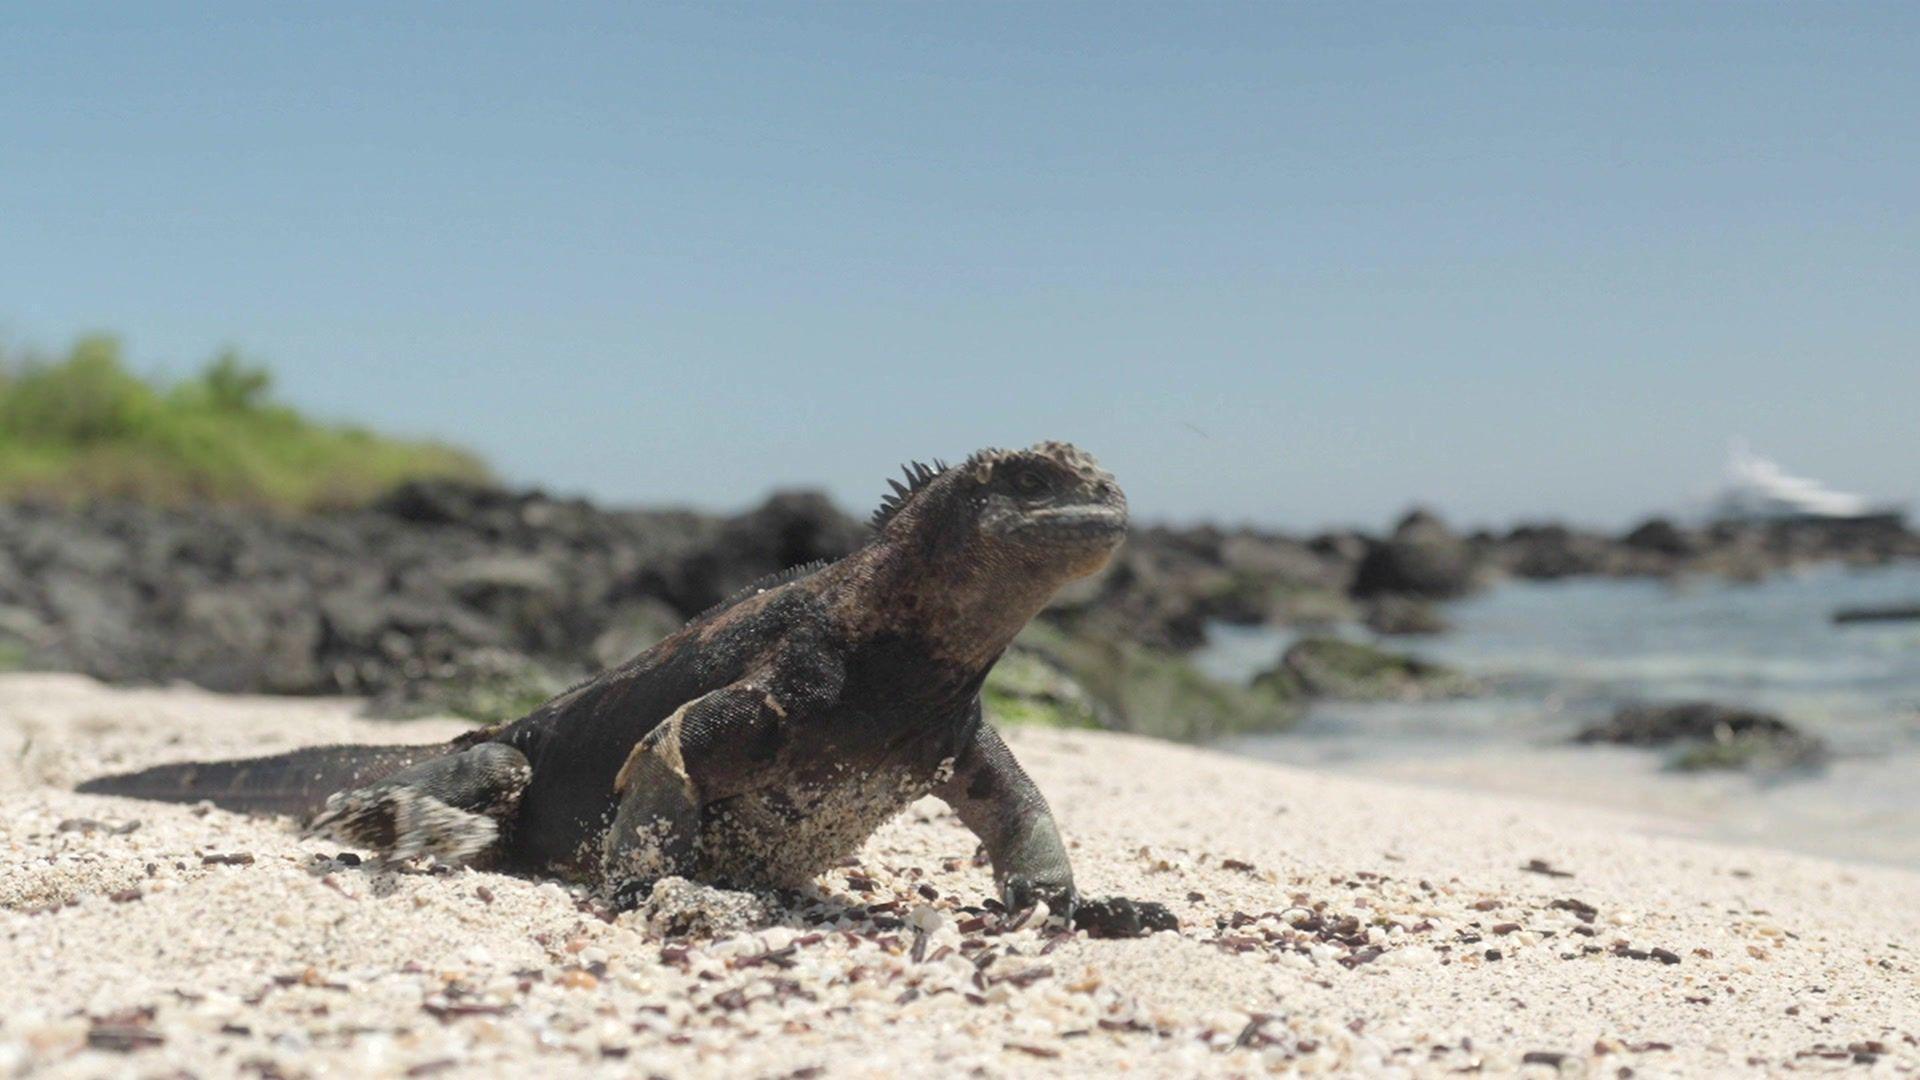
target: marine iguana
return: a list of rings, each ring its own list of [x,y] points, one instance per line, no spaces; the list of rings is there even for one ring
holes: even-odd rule
[[[1048,441],[1025,450],[982,450],[955,467],[912,465],[874,515],[872,540],[840,561],[793,570],[718,606],[639,655],[559,695],[519,720],[430,746],[313,748],[249,760],[165,765],[85,782],[77,790],[311,817],[311,830],[397,857],[423,855],[590,881],[620,910],[643,904],[655,882],[670,875],[743,888],[795,887],[851,855],[882,823],[925,794],[940,796],[983,842],[1007,907],[1023,911],[1037,901],[1095,933],[1121,937],[1178,924],[1163,905],[1120,898],[1081,902],[1048,803],[982,714],[981,684],[1012,638],[1064,584],[1102,568],[1126,532],[1126,498],[1110,474],[1076,446]]]

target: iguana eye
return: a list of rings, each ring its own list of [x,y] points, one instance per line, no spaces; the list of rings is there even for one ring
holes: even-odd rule
[[[1037,470],[1030,468],[1022,468],[1015,472],[1009,481],[1015,493],[1025,496],[1036,496],[1048,490],[1047,480]]]

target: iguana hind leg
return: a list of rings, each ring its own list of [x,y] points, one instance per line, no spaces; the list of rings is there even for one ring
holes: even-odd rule
[[[428,854],[453,864],[470,861],[496,844],[502,823],[512,815],[532,774],[528,761],[519,751],[500,743],[483,743],[468,749],[436,757],[399,771],[374,784],[333,794],[307,827],[309,832],[375,850],[390,859],[406,859]]]

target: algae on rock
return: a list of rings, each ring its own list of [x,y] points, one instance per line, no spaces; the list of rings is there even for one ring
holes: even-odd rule
[[[991,672],[982,692],[987,717],[998,723],[1065,728],[1105,728],[1100,707],[1087,692],[1059,663],[1041,651],[1017,644],[1008,650]]]
[[[1185,741],[1203,741],[1228,734],[1282,730],[1298,721],[1302,704],[1296,697],[1271,688],[1239,686],[1213,679],[1180,655],[1105,636],[1070,635],[1044,623],[1034,623],[1022,632],[1009,656],[1032,654],[1079,687],[1092,707],[1091,713],[1056,707],[1046,718],[1063,726],[1086,726],[1087,719],[1111,729]],[[1032,697],[1021,699],[1013,715],[1020,718],[1035,708]],[[995,705],[994,683],[989,681],[989,708]],[[1018,679],[1022,670],[1017,661],[1012,678]]]
[[[1410,700],[1462,696],[1473,692],[1475,685],[1471,678],[1444,666],[1355,642],[1329,637],[1307,637],[1290,646],[1276,666],[1261,674],[1254,683],[1274,692],[1314,698],[1357,701]]]

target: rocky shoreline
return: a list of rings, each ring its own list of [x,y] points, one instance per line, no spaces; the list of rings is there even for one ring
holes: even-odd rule
[[[1307,536],[1205,525],[1137,530],[1093,600],[1063,617],[1122,628],[1153,644],[1184,651],[1203,644],[1208,623],[1307,625],[1360,621],[1383,633],[1428,633],[1445,628],[1428,604],[1471,594],[1502,579],[1549,580],[1583,577],[1678,579],[1693,576],[1752,581],[1792,568],[1827,562],[1876,565],[1920,558],[1920,534],[1889,517],[1849,522],[1802,521],[1689,528],[1656,517],[1617,534],[1554,523],[1520,525],[1504,532],[1456,530],[1428,511],[1414,510],[1383,536],[1345,530]]]
[[[785,492],[740,515],[611,508],[529,492],[441,482],[405,485],[365,510],[292,518],[221,508],[182,512],[123,502],[76,507],[0,503],[0,667],[79,672],[122,685],[184,681],[217,691],[370,697],[384,715],[448,712],[485,720],[513,714],[590,671],[626,658],[688,618],[772,572],[848,552],[864,541],[866,527],[817,493]],[[1548,524],[1462,534],[1427,512],[1412,512],[1385,536],[1341,532],[1302,537],[1252,529],[1138,528],[1106,574],[1063,597],[1022,641],[995,688],[999,703],[1050,722],[1197,737],[1287,723],[1302,694],[1212,683],[1184,662],[1215,622],[1318,627],[1363,621],[1380,633],[1438,632],[1445,620],[1431,605],[1510,578],[1726,576],[1747,579],[1818,560],[1875,563],[1920,557],[1920,536],[1892,522],[1688,528],[1653,520],[1617,536]],[[1171,730],[1170,714],[1192,714]]]

